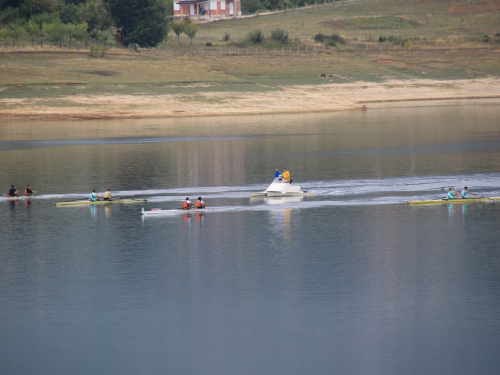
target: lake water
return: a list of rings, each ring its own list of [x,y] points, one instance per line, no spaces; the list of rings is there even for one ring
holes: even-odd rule
[[[373,104],[368,111],[295,115],[96,121],[42,122],[0,121],[0,182],[5,194],[12,183],[21,191],[29,183],[40,195],[31,200],[0,201],[0,374],[214,374],[499,374],[500,366],[500,203],[453,205],[409,206],[406,201],[444,197],[444,188],[469,186],[470,190],[483,196],[500,196],[500,100]],[[249,199],[250,192],[263,191],[272,180],[275,168],[288,168],[296,185],[317,193],[316,197]],[[148,204],[55,207],[52,202],[86,198],[93,188],[102,194],[108,186],[119,197],[148,198]],[[193,200],[201,195],[211,210],[203,214],[174,214],[158,217],[142,217],[141,208],[175,209],[187,195]]]

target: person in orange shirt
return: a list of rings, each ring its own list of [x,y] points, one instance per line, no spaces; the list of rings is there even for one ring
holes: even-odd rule
[[[189,208],[193,207],[193,203],[189,200],[189,197],[187,197],[183,203],[182,209],[191,209]]]
[[[36,194],[37,192],[38,191],[34,191],[31,189],[31,185],[27,185],[27,189],[26,187],[24,194],[26,196],[31,196]]]
[[[198,197],[198,199],[196,203],[195,204],[195,205],[197,209],[204,209],[205,207],[205,203],[202,199],[202,197]]]

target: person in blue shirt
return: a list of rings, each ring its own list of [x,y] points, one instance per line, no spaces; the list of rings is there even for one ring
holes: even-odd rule
[[[89,200],[93,202],[99,201],[101,197],[100,196],[96,194],[96,190],[93,190],[89,197]]]
[[[276,169],[275,176],[275,178],[279,178],[281,175],[281,171],[280,173],[279,169]]]

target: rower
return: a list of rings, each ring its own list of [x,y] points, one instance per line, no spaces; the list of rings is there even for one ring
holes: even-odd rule
[[[205,207],[205,203],[202,199],[202,197],[198,197],[198,199],[195,204],[197,209],[204,209]]]
[[[193,206],[193,204],[189,199],[189,197],[186,197],[185,201],[183,203],[182,209],[188,210],[189,209]]]
[[[38,191],[34,191],[31,189],[31,185],[27,185],[27,189],[26,187],[24,194],[26,196],[32,196],[36,194],[37,192]]]
[[[108,188],[106,192],[104,194],[104,199],[105,201],[109,201],[113,200],[114,197],[113,197],[111,193],[110,188]]]
[[[100,196],[96,194],[96,190],[93,190],[89,197],[89,201],[95,202],[100,200],[101,197]]]
[[[452,187],[450,187],[448,192],[447,197],[448,200],[452,200],[457,198],[458,194],[456,191],[454,191]]]
[[[468,191],[468,187],[466,185],[461,192],[461,198],[464,199],[470,199],[469,194],[474,195],[478,195],[474,193]]]
[[[15,189],[14,185],[11,185],[11,189],[10,187],[8,194],[6,195],[9,197],[17,197],[19,196],[19,192]]]

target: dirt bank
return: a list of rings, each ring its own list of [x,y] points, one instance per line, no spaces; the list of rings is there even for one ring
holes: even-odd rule
[[[373,102],[478,98],[500,98],[500,79],[494,77],[472,80],[407,80],[387,81],[382,83],[360,82],[341,84],[328,83],[321,85],[286,86],[270,92],[249,93],[241,92],[200,92],[195,95],[185,94],[175,94],[153,95],[146,94],[124,95],[84,95],[78,94],[40,99],[0,99],[0,119],[68,119],[127,118],[239,115],[250,114],[313,112],[368,109]]]

